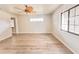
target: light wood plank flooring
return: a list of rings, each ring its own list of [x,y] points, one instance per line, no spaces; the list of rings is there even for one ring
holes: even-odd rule
[[[51,54],[49,53],[56,54],[71,54],[72,52],[68,49],[60,42],[54,37],[50,34],[16,34],[11,37],[12,38],[6,39],[0,42],[0,53],[3,53],[16,54],[14,53],[19,54],[49,54],[47,53]]]

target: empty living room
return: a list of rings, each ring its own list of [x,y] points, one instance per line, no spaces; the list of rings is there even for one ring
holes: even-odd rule
[[[73,54],[77,53],[78,55],[79,51],[79,45],[78,47],[79,43],[79,4],[0,4],[0,54]]]

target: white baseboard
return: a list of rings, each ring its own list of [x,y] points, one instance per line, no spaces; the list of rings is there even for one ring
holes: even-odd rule
[[[62,40],[62,39],[57,36],[53,34],[52,35],[56,38],[68,48],[72,53],[77,54],[72,48],[63,41]]]

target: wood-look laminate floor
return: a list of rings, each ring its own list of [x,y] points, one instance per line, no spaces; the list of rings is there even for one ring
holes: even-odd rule
[[[12,38],[6,39],[0,42],[0,53],[7,53],[16,54],[14,53],[19,54],[46,54],[51,53],[54,54],[52,53],[59,54],[71,54],[72,52],[68,49],[60,42],[54,37],[50,34],[46,35],[48,34],[44,35],[46,34],[16,34],[11,37]]]

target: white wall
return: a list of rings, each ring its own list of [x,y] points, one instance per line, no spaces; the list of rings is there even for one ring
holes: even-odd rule
[[[67,4],[68,5],[64,5],[60,7],[60,8],[56,10],[52,16],[52,34],[55,36],[61,41],[69,48],[75,53],[79,53],[79,36],[69,33],[62,31],[60,29],[61,16],[61,12],[62,12],[72,7],[73,6],[75,5],[71,5]]]
[[[37,15],[33,16],[32,14],[32,16],[28,15],[21,15],[19,16],[18,17],[18,33],[51,33],[51,16],[49,15]],[[43,18],[45,20],[42,22],[30,22],[31,17],[32,18]]]
[[[8,38],[12,36],[12,28],[11,30],[10,26],[6,27],[3,26],[1,22],[0,25],[1,26],[2,26],[0,29],[0,40],[2,40]],[[15,17],[15,16],[11,14],[4,11],[0,10],[0,21],[3,20],[5,20],[3,22],[7,21],[8,22],[9,22],[11,17]],[[7,24],[8,24],[8,23],[7,22]]]

